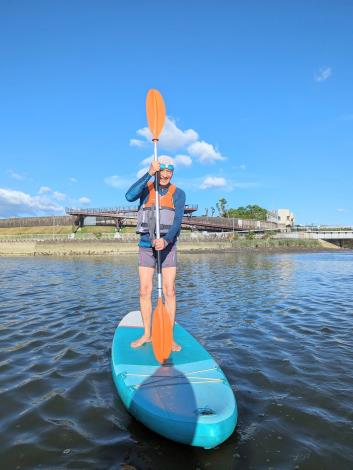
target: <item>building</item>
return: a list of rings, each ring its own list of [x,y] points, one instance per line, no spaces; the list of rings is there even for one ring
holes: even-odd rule
[[[292,227],[294,224],[294,222],[295,218],[293,213],[288,209],[279,209],[276,211],[277,215],[277,223],[280,224],[284,224],[284,225]]]

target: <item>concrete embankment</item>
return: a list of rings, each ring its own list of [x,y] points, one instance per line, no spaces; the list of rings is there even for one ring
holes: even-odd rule
[[[67,256],[90,255],[103,256],[105,255],[114,256],[122,254],[136,254],[138,250],[137,241],[106,240],[101,239],[99,240],[32,240],[0,241],[0,255],[5,256]],[[267,240],[259,239],[249,240],[243,239],[239,240],[223,239],[215,240],[191,239],[177,242],[179,253],[206,252],[258,251],[287,251],[330,250],[337,249],[337,247],[324,247],[316,240],[291,240],[271,239]]]

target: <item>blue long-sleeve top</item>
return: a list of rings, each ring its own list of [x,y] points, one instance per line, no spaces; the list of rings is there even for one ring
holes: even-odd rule
[[[167,234],[162,237],[168,244],[175,243],[180,232],[182,220],[184,213],[185,201],[186,199],[185,192],[179,188],[177,188],[173,195],[173,199],[175,210],[175,214],[174,221]],[[148,181],[152,178],[148,171],[145,175],[144,175],[130,187],[125,196],[129,202],[133,202],[139,199],[139,207],[147,202],[149,192],[147,185]],[[151,247],[152,245],[149,233],[141,234],[139,246],[144,247]],[[160,185],[159,188],[159,194],[162,196],[168,192],[169,185],[164,187]]]

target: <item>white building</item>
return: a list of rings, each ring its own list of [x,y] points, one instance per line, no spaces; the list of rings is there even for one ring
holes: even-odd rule
[[[284,225],[288,227],[289,226],[293,226],[295,218],[293,213],[288,209],[277,209],[279,210],[268,211],[267,220],[269,222],[271,222]]]
[[[293,213],[288,209],[279,209],[276,211],[277,215],[277,223],[286,225],[287,226],[293,226],[295,218]]]

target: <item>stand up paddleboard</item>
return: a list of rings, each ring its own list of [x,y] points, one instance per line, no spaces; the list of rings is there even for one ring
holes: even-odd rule
[[[182,346],[182,350],[171,354],[167,362],[161,366],[155,358],[150,343],[135,349],[130,346],[131,342],[142,336],[144,330],[140,311],[134,311],[126,315],[119,324],[115,332],[112,347],[112,373],[117,390],[125,406],[134,417],[152,430],[167,438],[182,443],[207,448],[213,448],[226,440],[234,431],[237,420],[237,407],[234,394],[223,372],[211,356],[194,337],[177,323],[174,328],[174,340]]]

